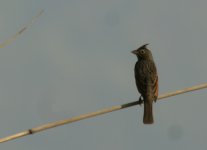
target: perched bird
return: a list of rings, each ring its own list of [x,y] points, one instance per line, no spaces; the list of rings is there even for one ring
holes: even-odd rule
[[[146,44],[131,52],[136,55],[138,59],[138,60],[135,65],[134,71],[135,75],[136,85],[138,90],[141,95],[139,99],[139,104],[145,103],[144,104],[144,110],[143,123],[146,124],[153,124],[154,120],[153,119],[153,101],[157,102],[156,101],[158,96],[158,78],[156,66],[154,62],[153,57],[151,52],[147,47],[148,44]]]

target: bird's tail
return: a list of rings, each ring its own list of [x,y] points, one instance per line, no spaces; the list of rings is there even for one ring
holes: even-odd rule
[[[154,120],[153,119],[153,109],[152,104],[153,106],[152,102],[144,102],[144,110],[143,123],[146,124],[153,124]]]

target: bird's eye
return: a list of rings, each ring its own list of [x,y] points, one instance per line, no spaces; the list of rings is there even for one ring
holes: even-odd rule
[[[140,53],[143,54],[146,52],[144,50],[140,50]]]

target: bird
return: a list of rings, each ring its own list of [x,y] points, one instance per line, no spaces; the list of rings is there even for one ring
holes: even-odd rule
[[[138,104],[140,104],[144,103],[144,108],[143,123],[146,124],[152,124],[154,123],[153,114],[153,102],[157,102],[156,101],[158,97],[158,76],[156,67],[151,51],[146,46],[150,44],[145,44],[143,45],[137,49],[132,51],[131,52],[136,55],[138,59],[136,63],[134,68],[134,72],[137,89],[141,96],[139,97]]]

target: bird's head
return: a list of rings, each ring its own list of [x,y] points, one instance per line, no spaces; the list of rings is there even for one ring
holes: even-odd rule
[[[132,51],[132,53],[136,55],[138,58],[139,59],[153,59],[151,51],[147,48],[147,45],[149,45],[149,44],[145,44],[143,45],[137,49]]]

